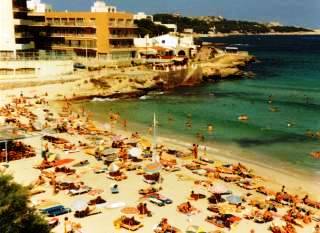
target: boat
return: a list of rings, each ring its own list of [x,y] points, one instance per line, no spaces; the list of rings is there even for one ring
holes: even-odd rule
[[[238,118],[238,120],[242,121],[246,121],[250,118],[246,115],[240,115]]]

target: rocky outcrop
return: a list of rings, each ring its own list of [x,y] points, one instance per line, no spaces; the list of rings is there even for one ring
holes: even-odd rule
[[[217,55],[214,59],[210,60],[212,61],[204,62],[200,64],[203,72],[203,76],[205,80],[212,79],[225,79],[231,77],[241,77],[246,76],[246,72],[243,71],[243,68],[249,63],[255,61],[255,58],[247,53],[240,52],[240,53],[231,54],[227,54]]]

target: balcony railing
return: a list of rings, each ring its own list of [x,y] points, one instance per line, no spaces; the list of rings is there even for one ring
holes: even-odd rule
[[[15,35],[16,38],[33,38],[33,35],[31,33],[25,32],[16,32]]]
[[[137,28],[137,26],[135,24],[131,23],[127,24],[129,23],[114,23],[110,22],[109,25],[109,27],[122,28]]]
[[[123,51],[129,51],[127,50],[131,51],[136,50],[136,47],[132,45],[110,45],[111,50],[121,51],[125,50]]]
[[[74,27],[94,27],[96,26],[95,23],[91,22],[82,22],[84,23],[78,22],[57,22],[51,21],[53,22],[46,22],[48,25],[52,26],[56,26],[71,27],[69,26]]]
[[[62,37],[62,38],[66,37],[85,38],[96,38],[96,34],[84,34],[68,33],[53,33],[49,36],[54,37]]]
[[[110,34],[109,37],[109,39],[133,39],[133,38],[137,36],[133,34],[118,35],[120,34]]]
[[[91,45],[85,46],[76,45],[60,44],[53,44],[50,46],[54,49],[76,49],[91,50],[95,50],[98,49],[94,46],[89,46]]]

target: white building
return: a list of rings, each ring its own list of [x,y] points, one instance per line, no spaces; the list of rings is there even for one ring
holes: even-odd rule
[[[194,45],[194,40],[192,36],[182,36],[180,37],[168,34],[164,35],[163,35],[156,37],[150,38],[147,36],[144,38],[135,38],[134,41],[134,45],[138,48],[144,49],[149,48],[151,48],[150,49],[159,47],[173,51],[175,55],[181,55],[192,56],[196,50],[197,48],[195,44]]]
[[[28,25],[30,24],[30,20],[28,20],[27,10],[26,6],[26,2],[20,1],[5,0],[1,0],[0,9],[0,26],[1,30],[0,37],[0,55],[7,55],[12,54],[16,55],[17,51],[34,49],[34,44],[33,39],[28,30]]]
[[[133,18],[135,19],[133,20],[138,20],[147,19],[151,21],[153,21],[153,16],[151,15],[147,15],[143,12],[139,12],[136,14],[134,14]]]
[[[42,13],[49,12],[53,10],[52,6],[44,3],[41,3],[41,0],[28,0],[27,2],[27,6],[28,10],[38,13]]]
[[[156,21],[155,20],[154,24],[159,25],[161,25],[167,27],[169,30],[170,28],[170,31],[175,33],[176,31],[177,33],[177,25],[175,24],[164,24],[160,22]]]
[[[99,1],[95,1],[94,5],[91,8],[91,12],[113,12],[111,13],[117,12],[117,8],[114,6],[108,5],[103,1],[101,1],[97,0]]]

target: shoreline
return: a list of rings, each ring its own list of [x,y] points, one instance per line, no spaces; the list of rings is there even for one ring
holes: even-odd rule
[[[228,144],[214,143],[217,145],[208,144],[206,144],[207,156],[209,158],[226,164],[239,162],[254,170],[254,173],[263,178],[268,184],[268,185],[274,189],[280,189],[283,184],[287,182],[287,189],[295,193],[311,194],[312,197],[317,198],[320,191],[320,174],[316,178],[309,172],[303,172],[303,169],[298,170],[293,167],[289,167],[289,164],[281,164],[281,166],[274,166],[270,163],[266,163],[260,162],[254,158],[239,156],[240,155],[245,155],[238,150],[241,148],[227,148]],[[163,136],[159,135],[158,138],[158,144],[162,144],[171,147],[186,151],[192,148],[192,139],[181,135],[176,135],[179,139],[175,139],[167,135]],[[126,131],[118,125],[113,129],[117,134],[130,136],[130,133],[135,132],[136,128],[140,135],[151,140],[152,136],[138,129],[146,128],[147,130],[148,126],[134,122],[130,122],[128,123],[135,126]],[[203,152],[201,143],[195,142],[199,144],[199,151],[200,157]],[[98,124],[102,126],[103,122],[98,120],[93,120]],[[301,182],[301,185],[297,186],[295,181]],[[275,163],[280,161],[273,159]],[[252,153],[257,155],[257,153],[253,152]],[[318,186],[314,184],[318,184]]]
[[[270,33],[259,33],[255,34],[251,33],[220,33],[209,35],[211,34],[205,35],[198,35],[194,37],[199,38],[211,38],[220,37],[239,36],[319,36],[320,34],[320,30],[316,30],[312,32],[295,32],[289,33],[291,32],[283,33],[276,33],[278,32]]]
[[[228,213],[242,217],[240,224],[232,228],[232,232],[248,232],[251,228],[260,233],[268,232],[269,224],[257,224],[243,217],[257,209],[249,204],[249,198],[245,195],[251,192],[252,198],[268,199],[254,190],[249,191],[239,187],[234,182],[228,183],[216,178],[205,176],[200,176],[193,173],[183,166],[192,163],[193,159],[190,155],[190,147],[182,140],[182,144],[165,137],[159,137],[158,145],[164,144],[165,148],[176,149],[186,154],[187,158],[176,158],[177,164],[182,169],[178,173],[161,171],[164,181],[161,185],[161,194],[172,199],[174,203],[165,207],[161,207],[151,204],[147,199],[142,201],[148,203],[148,207],[152,212],[152,217],[136,216],[136,219],[143,223],[144,227],[136,232],[152,232],[153,227],[164,217],[168,218],[170,223],[181,229],[185,229],[189,225],[201,225],[208,233],[219,228],[205,221],[206,217],[213,214],[206,209],[208,203],[207,199],[192,201],[192,205],[199,209],[199,213],[190,216],[177,212],[177,206],[189,199],[191,190],[203,193],[209,197],[210,191],[206,188],[195,184],[195,181],[204,180],[210,181],[216,185],[223,184],[236,195],[246,198],[247,202],[243,204],[244,210],[237,212],[234,205],[223,203],[220,207],[228,205]],[[74,182],[81,181],[96,190],[101,190],[101,196],[111,203],[123,201],[126,207],[134,207],[141,202],[141,197],[138,193],[140,188],[151,187],[144,183],[137,171],[124,171],[128,176],[126,180],[119,182],[107,179],[105,174],[100,175],[93,173],[94,169],[105,167],[102,163],[96,160],[93,156],[89,156],[80,146],[78,152],[70,154],[54,147],[50,143],[50,151],[59,154],[59,159],[75,159],[71,165],[88,159],[89,165],[77,169],[76,177],[57,175],[61,180],[70,179]],[[309,180],[298,180],[294,177],[285,177],[286,182],[282,183],[282,175],[273,169],[266,169],[245,162],[247,167],[254,170],[252,181],[255,183],[279,192],[284,183],[289,193],[293,192],[301,197],[305,196],[305,190],[300,189],[297,185],[307,188],[315,184]],[[115,232],[114,220],[123,214],[122,209],[113,209],[101,208],[101,214],[94,215],[83,219],[74,218],[73,212],[67,215],[71,221],[79,222],[82,227],[81,232],[96,233]],[[29,159],[10,162],[9,170],[20,183],[28,184],[35,181],[41,171],[32,168],[38,162],[40,155]],[[43,200],[54,201],[71,208],[74,202],[80,198],[86,201],[92,200],[95,196],[84,194],[79,197],[71,197],[64,190],[56,194],[51,194],[52,189],[50,184],[42,186],[45,192],[32,197],[33,204],[39,203]],[[94,141],[88,139],[96,134],[87,133],[83,135],[76,133],[65,133],[53,134],[77,145],[79,140],[94,145]],[[119,127],[108,129],[108,135],[101,136],[105,146],[109,148],[114,136],[130,137],[133,129],[123,130]],[[225,162],[238,164],[241,159],[232,160],[217,153],[216,149],[209,149],[207,157],[216,159],[213,165],[206,164],[206,167],[221,167]],[[81,117],[77,118],[77,112],[67,110],[62,113],[69,112],[66,117],[56,118],[60,120],[76,119],[93,125],[98,129],[106,130],[105,123],[100,121],[86,120],[86,114]],[[32,111],[47,109],[55,116],[63,106],[61,101],[55,102],[50,101],[48,104],[31,106]],[[279,212],[272,223],[282,224],[281,216],[288,207],[279,207]],[[116,182],[120,188],[120,193],[116,195],[110,194],[110,189]],[[309,233],[316,223],[304,225],[302,233]],[[57,233],[63,232],[63,224],[59,224],[53,231]],[[308,192],[309,196],[318,199],[318,192],[314,193],[311,188]],[[272,179],[260,179],[260,173],[269,174]],[[151,162],[147,159],[139,163],[142,167]],[[151,139],[145,134],[141,134],[143,138]],[[66,215],[59,217],[61,223]],[[319,215],[319,210],[315,210],[315,216]],[[128,231],[122,229],[118,231],[123,233]],[[69,129],[74,129],[74,125]],[[33,141],[33,146],[37,143]],[[95,149],[99,145],[95,144]]]

